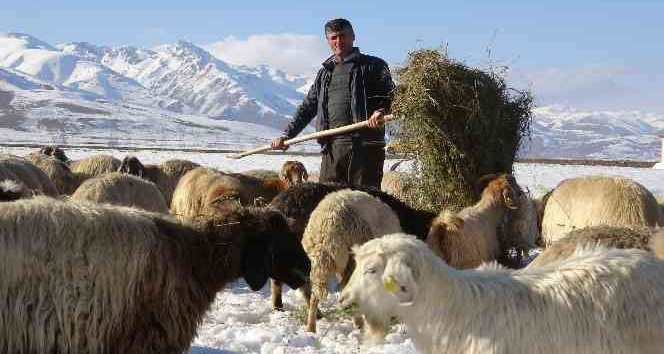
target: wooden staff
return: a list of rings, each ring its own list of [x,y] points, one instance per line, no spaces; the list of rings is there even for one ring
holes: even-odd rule
[[[302,142],[314,139],[338,135],[358,130],[369,126],[367,121],[360,122],[340,127],[326,130],[309,134],[284,141],[284,146],[290,146]],[[239,153],[233,154],[227,154],[226,157],[234,159],[237,159],[254,154],[270,150],[272,149],[271,144],[267,144],[256,148]],[[394,120],[393,116],[390,114],[382,117],[383,122]]]

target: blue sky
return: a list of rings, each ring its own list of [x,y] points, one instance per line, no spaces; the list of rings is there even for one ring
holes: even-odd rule
[[[15,1],[4,5],[0,15],[0,31],[26,32],[52,44],[73,41],[85,41],[97,44],[149,46],[183,40],[203,45],[221,43],[222,59],[234,62],[265,62],[293,72],[306,73],[326,54],[322,33],[322,24],[330,18],[345,17],[353,22],[357,35],[357,43],[363,51],[380,56],[392,64],[398,64],[404,60],[409,50],[446,44],[452,56],[474,65],[485,66],[489,57],[492,64],[507,64],[511,68],[509,80],[519,87],[531,87],[541,104],[560,103],[586,109],[639,109],[664,113],[664,74],[660,72],[664,55],[664,1],[453,1],[289,1],[138,1],[115,0],[107,2],[75,1]],[[296,58],[284,54],[287,48]]]

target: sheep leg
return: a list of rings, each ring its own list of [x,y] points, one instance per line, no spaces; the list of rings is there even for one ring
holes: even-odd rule
[[[365,329],[364,340],[366,342],[369,344],[379,344],[383,342],[385,337],[387,333],[387,327],[388,323],[380,319],[376,318],[372,316],[364,316]]]
[[[316,333],[316,324],[318,309],[318,304],[319,300],[315,296],[311,296],[309,307],[308,317],[307,324],[307,331],[314,333]]]
[[[272,280],[271,285],[271,289],[272,305],[274,310],[282,311],[284,310],[282,298],[282,283],[274,280]]]

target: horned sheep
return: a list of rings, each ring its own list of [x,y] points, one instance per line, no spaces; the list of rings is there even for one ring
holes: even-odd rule
[[[422,239],[426,239],[431,224],[436,214],[428,211],[413,208],[404,202],[385,192],[369,187],[353,186],[337,183],[318,183],[309,182],[294,186],[276,196],[269,205],[280,211],[291,220],[290,225],[295,235],[301,239],[311,214],[320,202],[330,193],[349,188],[365,192],[379,199],[393,210],[399,219],[401,228],[407,233],[414,234]],[[272,303],[275,310],[283,309],[282,292],[282,286],[278,281],[272,281]],[[308,295],[304,294],[308,303],[309,301]]]
[[[69,203],[45,197],[0,203],[0,301],[0,350],[9,353],[128,353],[179,354],[187,350],[206,311],[226,284],[243,277],[253,291],[259,290],[270,276],[296,288],[302,284],[309,270],[309,262],[299,242],[290,232],[282,214],[272,209],[236,209],[215,217],[182,222],[164,215],[131,208],[89,203]]]
[[[330,276],[335,275],[343,288],[347,280],[344,276],[351,259],[350,250],[352,246],[361,244],[376,237],[401,231],[401,227],[397,216],[391,208],[376,198],[364,192],[345,189],[327,195],[317,206],[312,213],[305,229],[302,240],[302,245],[311,262],[311,269],[310,278],[312,290],[309,306],[307,329],[312,332],[316,332],[316,320],[319,300],[327,297],[327,281]],[[373,333],[380,330],[374,326],[374,321],[367,321]]]
[[[542,219],[542,239],[545,247],[563,237],[569,232],[575,229],[596,225],[625,226],[657,226],[660,221],[660,210],[655,197],[642,185],[628,178],[615,176],[586,176],[564,180],[553,190],[547,198]]]
[[[21,157],[5,154],[0,154],[0,180],[5,180],[7,179],[22,183],[26,188],[36,194],[41,194],[54,197],[59,195],[57,187],[51,179],[42,170],[26,159]]]
[[[153,182],[150,182],[139,177],[123,173],[113,172],[115,173],[109,173],[86,180],[71,196],[71,201],[87,201],[99,203],[107,203],[135,207],[150,211],[168,214],[169,209],[164,198]]]
[[[466,208],[457,213],[444,209],[437,218],[433,221],[427,239],[427,243],[432,250],[453,267],[460,269],[474,268],[485,262],[495,260],[502,256],[502,249],[507,248],[501,245],[501,239],[497,231],[503,224],[508,211],[518,208],[517,201],[521,199],[523,193],[512,175],[506,174],[491,174],[481,178],[478,184],[482,192],[480,200],[474,205]]]
[[[664,262],[651,254],[640,250],[609,249],[602,246],[581,247],[570,257],[545,266],[511,270],[492,264],[472,270],[457,270],[452,268],[420,241],[406,234],[392,234],[366,243],[353,249],[357,266],[340,298],[341,306],[357,304],[361,313],[386,318],[393,316],[404,323],[417,349],[423,353],[632,353],[659,353],[664,346],[664,312],[656,310],[664,307]]]

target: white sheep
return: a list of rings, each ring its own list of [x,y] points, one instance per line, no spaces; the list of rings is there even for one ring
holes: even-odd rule
[[[73,193],[70,199],[73,201],[87,201],[101,203],[107,203],[141,208],[145,210],[167,214],[169,213],[169,209],[163,196],[154,183],[148,181],[136,176],[124,173],[114,172],[91,178],[82,183],[80,187]]]
[[[188,349],[204,316],[218,293],[228,283],[242,277],[254,291],[261,289],[269,277],[283,281],[295,288],[304,284],[309,263],[300,243],[290,231],[285,216],[269,208],[245,208],[229,211],[214,218],[181,222],[168,216],[132,208],[90,203],[71,203],[43,197],[0,203],[0,349],[4,353],[79,353],[180,354]]]
[[[544,244],[548,245],[563,237],[572,230],[594,225],[627,226],[637,225],[644,226],[657,226],[660,221],[660,211],[655,197],[645,187],[634,181],[625,177],[595,176],[587,176],[563,180],[546,198],[542,220],[542,239]]]
[[[351,259],[350,250],[352,246],[361,244],[371,239],[387,234],[401,231],[400,222],[395,212],[387,205],[376,198],[364,192],[346,189],[327,194],[318,204],[312,213],[303,234],[302,243],[304,249],[311,261],[311,271],[310,276],[312,291],[309,307],[307,329],[312,332],[316,332],[316,319],[319,299],[327,298],[327,281],[331,276],[336,275],[342,286],[346,283],[349,273],[344,276]],[[381,331],[382,326],[378,323],[368,320],[370,336]]]
[[[393,315],[404,322],[417,349],[423,353],[580,353],[660,353],[664,345],[664,266],[664,262],[651,254],[640,250],[609,249],[599,245],[581,247],[570,257],[546,266],[509,270],[493,263],[474,270],[457,270],[449,266],[416,237],[403,234],[391,234],[354,248],[357,266],[340,298],[342,306],[357,304],[361,313],[388,318]]]

